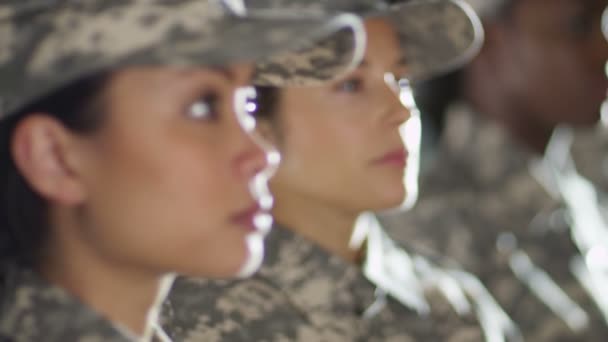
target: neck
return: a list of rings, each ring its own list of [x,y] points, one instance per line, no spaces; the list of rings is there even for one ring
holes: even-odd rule
[[[361,251],[350,249],[349,242],[359,213],[343,210],[333,205],[307,195],[298,193],[289,189],[284,189],[280,186],[273,186],[273,190],[276,200],[276,204],[273,210],[273,214],[278,222],[285,228],[311,241],[330,253],[352,263],[357,263],[360,259]]]
[[[64,289],[98,313],[118,326],[127,329],[131,333],[140,337],[149,337],[156,323],[149,319],[156,317],[163,299],[159,297],[166,294],[168,283],[168,277],[156,272],[146,272],[122,262],[104,257],[97,251],[76,235],[75,230],[64,225],[55,230],[51,240],[46,249],[39,267],[42,275],[51,283]]]

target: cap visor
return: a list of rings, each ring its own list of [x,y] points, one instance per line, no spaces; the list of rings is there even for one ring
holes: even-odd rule
[[[430,1],[416,0],[400,5],[391,7],[389,17],[397,29],[404,49],[404,58],[409,71],[409,77],[412,82],[421,81],[457,68],[469,62],[479,51],[483,43],[484,33],[480,19],[469,5],[460,0],[438,0]]]
[[[22,23],[23,34],[39,37],[34,44],[26,45],[12,53],[19,57],[4,71],[5,79],[9,78],[13,81],[0,84],[0,91],[3,95],[0,110],[6,113],[14,110],[78,79],[97,72],[135,65],[176,65],[215,66],[251,61],[257,65],[254,82],[258,84],[278,86],[293,84],[309,85],[318,83],[345,73],[358,64],[363,55],[365,35],[362,23],[356,16],[345,14],[329,17],[309,17],[279,12],[269,15],[244,17],[224,13],[216,2],[189,0],[173,4],[149,6],[136,2],[123,2],[113,11],[93,11],[78,6],[59,8],[56,14],[41,14],[39,20],[46,25],[30,25]],[[63,24],[71,19],[81,24],[80,30],[70,29]]]
[[[214,39],[198,39],[192,36],[160,42],[156,53],[167,56],[159,56],[159,61],[171,64],[189,64],[222,65],[248,61],[255,62],[256,68],[253,84],[275,86],[298,85],[314,85],[339,76],[355,68],[364,57],[365,35],[362,23],[355,15],[343,14],[329,18],[312,18],[276,15],[260,17],[239,17],[231,18],[218,29]]]

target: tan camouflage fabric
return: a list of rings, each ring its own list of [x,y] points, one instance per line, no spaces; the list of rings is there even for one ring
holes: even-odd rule
[[[318,15],[308,17],[297,13],[277,10],[272,15],[258,16],[248,15],[237,5],[239,0],[0,0],[0,112],[4,117],[27,103],[80,77],[103,70],[137,64],[190,65],[223,65],[240,61],[260,61],[262,67],[258,74],[266,83],[270,80],[274,85],[319,83],[349,70],[357,64],[356,46],[363,41],[355,41],[355,29],[362,30],[360,21],[354,16],[331,17]],[[314,42],[324,42],[317,46]]]
[[[166,302],[162,319],[165,330],[177,341],[191,342],[238,341],[277,341],[328,342],[332,341],[373,342],[445,341],[449,342],[482,341],[483,336],[474,316],[458,316],[439,293],[429,293],[427,297],[433,309],[429,316],[421,316],[389,298],[388,304],[379,314],[368,319],[362,317],[363,312],[374,302],[375,287],[365,279],[359,267],[347,263],[329,254],[316,245],[284,229],[275,228],[268,238],[268,250],[266,262],[261,271],[251,279],[236,281],[215,281],[181,278],[177,280]]]
[[[401,2],[391,6],[381,0],[319,0],[311,1],[289,0],[249,0],[247,4],[252,12],[279,7],[292,9],[296,11],[319,12],[353,12],[365,18],[383,17],[390,21],[398,31],[403,50],[403,63],[409,68],[407,77],[412,83],[425,80],[463,65],[476,55],[482,45],[484,35],[480,20],[468,4],[460,0],[417,0]]]
[[[65,291],[48,283],[33,271],[13,265],[3,267],[0,282],[0,342],[130,342],[136,341],[121,333],[113,324],[83,304]],[[160,339],[155,339],[151,342],[160,341]]]
[[[569,270],[570,259],[578,253],[570,238],[566,222],[560,214],[563,206],[552,199],[529,172],[529,162],[538,157],[519,145],[500,127],[483,119],[464,106],[459,106],[448,113],[445,132],[436,163],[421,182],[419,202],[412,211],[384,218],[383,222],[389,233],[398,241],[407,241],[409,245],[442,255],[462,265],[464,269],[478,276],[521,330],[526,341],[606,341],[608,329],[595,305]],[[510,251],[498,248],[499,237],[508,231],[516,237],[518,247],[526,253],[534,264],[548,274],[590,317],[590,326],[580,332],[574,332],[517,278],[509,266]]]

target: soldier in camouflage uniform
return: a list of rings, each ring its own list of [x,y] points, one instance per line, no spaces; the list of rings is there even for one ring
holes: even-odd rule
[[[269,236],[267,259],[260,272],[250,280],[221,282],[180,277],[176,282],[164,307],[163,324],[170,335],[180,341],[478,341],[494,336],[516,335],[516,329],[475,278],[457,269],[438,269],[430,260],[409,254],[385,235],[371,211],[400,206],[409,188],[404,185],[405,168],[404,125],[412,113],[400,101],[399,96],[407,96],[407,78],[414,81],[426,78],[462,63],[479,49],[480,39],[477,18],[459,1],[419,1],[391,6],[375,1],[347,1],[332,0],[307,2],[328,10],[352,10],[366,17],[368,46],[362,67],[340,80],[323,87],[281,90],[260,87],[260,114],[266,118],[264,129],[283,153],[283,159],[270,186],[277,199],[273,212],[278,223]],[[495,316],[481,324],[472,312],[478,308]],[[484,300],[468,301],[471,294],[477,294]],[[292,1],[293,6],[301,6],[302,2]]]
[[[0,2],[0,173],[2,196],[0,211],[0,341],[31,342],[169,340],[157,323],[159,305],[173,279],[172,272],[209,277],[243,276],[257,269],[266,228],[255,224],[253,217],[260,209],[263,193],[250,191],[249,183],[266,167],[267,154],[252,139],[254,119],[248,109],[256,100],[249,84],[254,79],[266,85],[315,84],[344,72],[358,63],[364,31],[360,20],[354,15],[306,16],[278,11],[266,16],[246,16],[246,9],[240,1],[200,0],[159,1],[155,0],[17,0]],[[254,61],[260,62],[254,75]]]
[[[481,12],[488,42],[477,58],[461,71],[431,82],[419,89],[419,104],[423,113],[437,117],[445,115],[445,126],[435,160],[420,185],[421,198],[412,212],[384,218],[392,236],[421,248],[450,257],[480,278],[519,327],[526,341],[605,341],[608,331],[604,301],[606,287],[596,286],[594,291],[588,291],[584,259],[584,236],[591,232],[602,234],[606,224],[591,221],[596,205],[589,195],[593,192],[586,181],[574,173],[569,161],[572,156],[579,171],[586,177],[599,177],[602,144],[587,134],[582,150],[577,137],[567,125],[580,132],[598,122],[601,104],[608,88],[604,68],[608,55],[608,45],[601,32],[600,17],[607,4],[606,0],[565,1],[473,1]],[[592,224],[585,228],[580,213]],[[563,168],[548,168],[561,162]]]

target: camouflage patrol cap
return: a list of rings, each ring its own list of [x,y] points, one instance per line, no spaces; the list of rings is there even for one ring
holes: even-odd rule
[[[251,11],[270,11],[278,6],[287,7],[300,11],[321,12],[329,13],[343,11],[355,13],[365,18],[380,17],[385,17],[392,22],[398,33],[402,44],[404,62],[409,68],[408,78],[413,82],[427,79],[465,64],[479,51],[483,42],[484,33],[479,18],[468,4],[461,0],[421,0],[401,1],[391,5],[382,0],[313,0],[309,1],[293,0],[249,0],[248,5]]]
[[[358,17],[349,14],[333,15],[299,15],[293,12],[276,11],[272,14],[249,15],[241,0],[0,0],[0,119],[14,113],[24,106],[82,77],[101,71],[133,65],[222,65],[243,61],[256,61],[268,71],[258,71],[258,76],[278,87],[293,82],[300,84],[312,83],[330,78],[355,66],[362,56],[365,36],[363,27]]]

